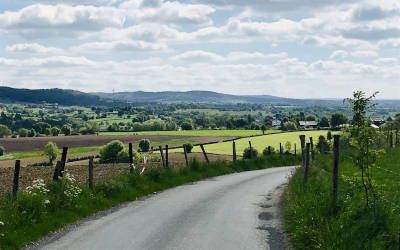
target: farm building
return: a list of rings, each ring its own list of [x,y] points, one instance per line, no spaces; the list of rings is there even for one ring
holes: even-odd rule
[[[319,128],[318,127],[318,122],[316,121],[299,121],[300,128],[306,130],[310,130]]]

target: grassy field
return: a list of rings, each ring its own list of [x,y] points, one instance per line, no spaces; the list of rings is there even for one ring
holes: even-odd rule
[[[165,135],[188,136],[226,136],[243,137],[247,136],[260,135],[262,134],[261,130],[185,130],[183,131],[156,131],[134,132],[103,132],[99,134],[104,135],[130,135],[134,134],[145,135]],[[279,132],[279,130],[268,130],[264,133],[269,134]]]
[[[294,151],[294,142],[297,146],[298,151],[300,143],[299,138],[300,135],[305,134],[308,141],[308,137],[313,137],[314,142],[317,143],[319,135],[323,135],[326,137],[328,131],[300,131],[298,132],[289,132],[285,133],[273,134],[262,136],[250,138],[245,138],[236,140],[237,153],[242,154],[243,150],[249,146],[249,141],[253,142],[252,143],[252,147],[256,148],[260,154],[267,146],[271,146],[278,150],[279,150],[279,143],[282,143],[283,148],[287,141],[291,142],[292,146],[291,151]],[[213,144],[204,146],[206,151],[212,153],[221,154],[225,154],[232,155],[232,142],[222,142],[224,143]],[[193,152],[201,152],[200,147],[194,147]]]
[[[341,153],[339,191],[337,207],[333,210],[331,195],[331,177],[332,159],[331,155],[322,156],[318,155],[311,169],[308,184],[303,183],[303,170],[299,169],[290,182],[284,196],[284,208],[285,226],[290,235],[291,241],[296,249],[400,249],[400,170],[399,166],[400,158],[400,148],[396,149],[388,149],[377,165],[372,167],[372,178],[374,183],[376,195],[375,206],[366,207],[363,188],[360,180],[361,171],[355,167],[346,151]]]

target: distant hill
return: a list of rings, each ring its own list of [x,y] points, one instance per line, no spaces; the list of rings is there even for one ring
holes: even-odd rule
[[[304,99],[297,99],[285,98],[268,95],[235,95],[225,94],[209,91],[196,91],[178,92],[174,91],[152,92],[137,91],[135,92],[120,92],[112,94],[110,93],[93,93],[105,99],[109,99],[123,102],[136,103],[197,103],[220,104],[252,103],[257,104],[269,104],[292,105],[296,105],[300,106],[305,105],[324,105],[340,104],[341,101],[337,100],[326,100]]]
[[[152,92],[146,92],[142,91],[130,92],[104,93],[100,92],[94,93],[88,93],[72,90],[56,89],[20,89],[0,86],[0,102],[5,103],[57,103],[64,106],[70,106],[74,105],[83,106],[109,106],[124,105],[128,103],[136,104],[155,103],[190,103],[213,104],[235,104],[239,103],[262,104],[266,104],[294,106],[335,106],[344,104],[341,99],[297,99],[285,98],[268,95],[235,95],[225,94],[209,91],[194,91],[180,92],[174,91]],[[390,107],[400,107],[400,100],[378,100],[378,104]]]
[[[36,104],[45,102],[46,103],[57,103],[61,105],[68,106],[77,105],[81,106],[100,105],[104,104],[104,100],[100,97],[96,95],[86,93],[72,90],[54,89],[37,89],[33,90],[29,89],[19,89],[8,87],[0,87],[0,102],[7,103],[34,103]]]

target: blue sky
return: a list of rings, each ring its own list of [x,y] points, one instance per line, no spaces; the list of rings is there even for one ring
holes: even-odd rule
[[[359,89],[369,92],[380,91],[380,98],[400,98],[400,2],[396,0],[252,0],[187,0],[175,1],[153,0],[3,0],[0,4],[0,84],[14,87],[29,88],[61,88],[76,89],[89,92],[106,91],[118,91],[207,90],[235,94],[268,94],[288,97],[307,98],[342,98]]]

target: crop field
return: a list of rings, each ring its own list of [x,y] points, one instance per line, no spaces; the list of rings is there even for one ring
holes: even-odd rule
[[[294,144],[296,143],[298,151],[300,147],[299,135],[305,134],[308,141],[308,137],[313,137],[314,143],[318,143],[318,137],[323,134],[326,138],[327,131],[301,131],[297,132],[292,132],[273,134],[262,136],[250,138],[245,138],[236,140],[237,155],[241,155],[245,148],[249,147],[249,141],[253,142],[252,143],[252,147],[256,148],[260,154],[267,146],[271,146],[275,148],[275,150],[279,150],[279,145],[281,142],[284,149],[285,144],[288,140],[292,145],[291,151],[294,151]],[[212,144],[204,146],[206,151],[210,153],[232,155],[232,142],[221,142],[223,143]],[[194,147],[192,152],[201,152],[200,147]]]
[[[20,138],[14,138],[0,139],[0,145],[4,147],[7,152],[29,152],[42,150],[46,143],[50,141],[55,142],[60,147],[67,146],[73,148],[88,147],[101,146],[113,140],[119,140],[125,143],[133,142],[137,142],[142,139],[149,139],[154,144],[163,144],[180,145],[184,143],[204,143],[212,141],[217,141],[232,138],[228,136],[206,136],[202,137],[190,136],[168,135],[115,135],[101,136],[89,135],[87,136],[68,136],[46,137]]]
[[[32,184],[33,180],[40,178],[47,182],[52,180],[54,170],[54,166],[26,167],[22,166],[20,174],[20,187],[23,191],[28,186]],[[100,182],[110,180],[119,175],[125,173],[129,170],[127,163],[123,163],[119,164],[94,164],[94,178],[95,182]],[[83,184],[87,184],[88,172],[88,161],[86,160],[70,163],[66,163],[66,171],[74,176],[78,183]],[[13,163],[15,162],[10,162],[10,164],[0,168],[0,197],[12,191],[13,170],[14,172]],[[184,153],[169,153],[169,159],[170,167],[178,169],[185,166]],[[232,157],[214,154],[209,154],[208,157],[211,162],[222,161],[230,161]],[[204,156],[200,153],[192,153],[187,155],[189,161],[195,159],[199,162],[205,162]],[[161,160],[150,162],[146,165],[146,169],[157,167],[162,167]],[[159,154],[155,153],[154,156],[159,159]],[[142,165],[138,168],[141,169]]]
[[[134,134],[143,135],[157,135],[162,136],[160,135],[181,136],[219,136],[238,137],[242,137],[258,135],[262,134],[261,130],[183,130],[181,131],[157,131],[135,132],[103,132],[99,134],[104,135],[130,135]],[[266,130],[265,134],[277,133],[281,130]]]

